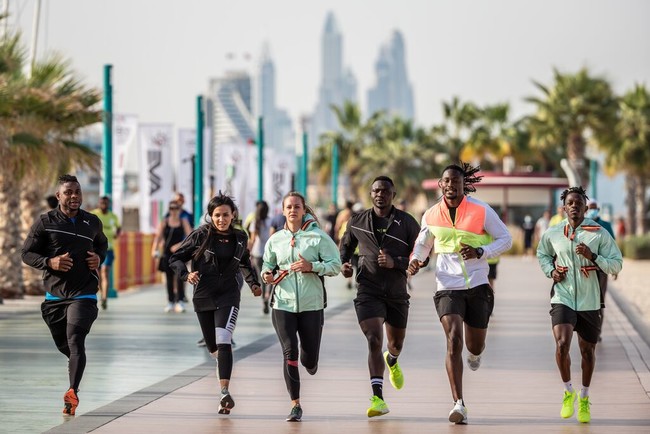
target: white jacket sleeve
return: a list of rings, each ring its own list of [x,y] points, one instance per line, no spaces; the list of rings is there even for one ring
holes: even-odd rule
[[[421,262],[423,262],[428,258],[433,247],[435,238],[429,229],[426,220],[428,211],[424,213],[421,222],[421,228],[418,236],[415,242],[414,248],[410,260],[411,261],[415,259]]]
[[[494,210],[490,207],[486,207],[485,231],[494,239],[491,243],[483,247],[486,258],[491,258],[499,256],[511,248],[512,244],[512,237],[505,225]]]

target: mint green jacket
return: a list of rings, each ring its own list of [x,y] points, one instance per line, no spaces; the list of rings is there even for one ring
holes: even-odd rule
[[[275,233],[270,237],[265,246],[261,273],[272,272],[278,267],[280,271],[290,269],[291,264],[299,260],[299,254],[312,264],[313,272],[307,273],[301,273],[291,272],[273,288],[273,308],[295,313],[307,311],[322,310],[325,306],[325,290],[321,276],[334,276],[340,273],[341,261],[337,246],[328,234],[319,228],[317,222],[313,222],[304,229],[293,233],[285,228]]]
[[[537,249],[537,256],[542,270],[549,279],[553,270],[557,268],[566,270],[566,276],[563,281],[554,283],[550,302],[562,304],[576,311],[584,311],[597,310],[601,308],[601,297],[597,274],[593,268],[598,267],[606,274],[618,274],[622,268],[622,255],[616,243],[610,234],[593,220],[587,218],[574,230],[568,223],[567,218],[557,225],[549,228],[543,235]],[[589,259],[575,253],[576,246],[581,243],[586,244],[592,252],[598,255],[594,263]]]

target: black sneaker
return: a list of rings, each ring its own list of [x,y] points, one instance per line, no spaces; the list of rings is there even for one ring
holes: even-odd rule
[[[197,346],[200,347],[205,347],[206,345],[205,340],[206,339],[202,338],[198,341],[197,342]]]
[[[301,405],[295,405],[291,410],[290,414],[287,416],[286,421],[291,422],[300,422],[302,417],[303,412],[300,406]]]
[[[218,411],[219,414],[230,414],[230,410],[235,406],[235,403],[229,392],[227,390],[223,391],[222,392],[219,408]]]

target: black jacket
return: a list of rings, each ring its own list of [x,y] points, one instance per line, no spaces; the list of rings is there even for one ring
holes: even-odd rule
[[[192,271],[199,271],[200,279],[194,290],[193,297],[193,303],[195,312],[214,310],[218,307],[231,306],[239,306],[241,295],[236,275],[241,271],[247,284],[251,287],[255,285],[260,285],[250,262],[250,254],[247,248],[248,238],[245,232],[234,228],[235,239],[237,244],[234,256],[229,262],[223,272],[219,272],[219,265],[209,246],[198,261],[193,258],[194,254],[200,247],[207,236],[209,227],[206,225],[202,225],[191,233],[182,243],[178,250],[169,259],[169,266],[183,281],[187,280],[189,272],[185,264],[191,260]]]
[[[356,279],[358,284],[358,293],[368,293],[382,297],[404,299],[410,298],[406,290],[407,278],[406,272],[409,262],[409,258],[420,230],[420,225],[410,214],[393,207],[389,219],[389,225],[380,245],[375,237],[373,225],[373,212],[372,208],[352,215],[340,244],[341,262],[348,262],[359,245],[359,259]],[[379,267],[378,258],[380,248],[394,259],[395,264],[393,269]]]
[[[100,258],[100,264],[105,260],[109,242],[103,232],[102,224],[97,216],[80,209],[74,222],[57,208],[40,216],[32,226],[22,248],[22,259],[25,264],[44,271],[43,278],[47,292],[54,296],[65,299],[69,299],[81,295],[89,295],[97,293],[99,286],[99,279],[97,270],[90,270],[86,262],[88,255],[87,250],[96,253]],[[73,262],[72,268],[68,272],[51,270],[47,265],[47,259],[69,252]]]

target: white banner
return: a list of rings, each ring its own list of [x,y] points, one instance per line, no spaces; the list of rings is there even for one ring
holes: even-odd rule
[[[184,194],[186,201],[185,208],[194,214],[193,181],[194,177],[193,173],[193,164],[192,159],[196,152],[196,129],[178,129],[178,142],[176,162],[177,165],[176,190]],[[208,202],[216,193],[215,191],[213,167],[213,154],[210,139],[210,130],[204,129],[203,147],[204,151],[203,164],[203,197],[201,214],[205,213]]]
[[[166,211],[166,206],[173,195],[172,144],[173,125],[169,124],[139,124],[140,168],[140,232],[147,233],[153,233]]]
[[[127,149],[136,149],[137,145],[137,141],[138,119],[136,115],[124,114],[114,114],[112,126],[113,130],[113,144],[112,149],[113,153],[112,166],[112,199],[111,197],[112,211],[118,216],[121,225],[123,222],[122,203],[127,191],[127,187],[125,178],[127,158]]]
[[[280,153],[271,149],[264,149],[265,156],[264,163],[264,200],[269,204],[269,215],[273,216],[282,212],[282,199],[291,189],[292,176],[295,171],[295,157],[293,153],[286,152]]]
[[[257,198],[257,180],[256,155],[256,149],[249,145],[242,143],[232,143],[230,144],[219,144],[217,151],[218,157],[216,160],[216,176],[215,195],[221,190],[225,194],[230,195],[234,200],[239,209],[240,215],[243,221],[249,212],[254,211],[255,205]]]

